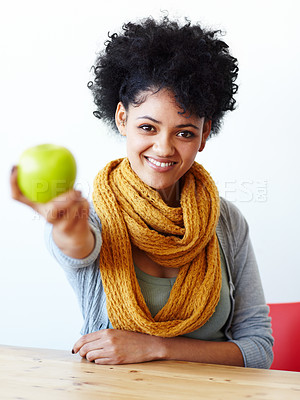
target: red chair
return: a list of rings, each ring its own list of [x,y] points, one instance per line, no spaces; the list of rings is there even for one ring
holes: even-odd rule
[[[300,302],[296,302],[294,303],[282,303],[268,304],[270,308],[270,315],[272,319],[272,324],[273,336],[275,340],[273,349],[274,355],[274,360],[270,369],[279,370],[296,371],[300,372]]]

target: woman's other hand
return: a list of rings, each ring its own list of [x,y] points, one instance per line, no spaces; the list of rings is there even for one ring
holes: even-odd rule
[[[114,329],[105,329],[82,336],[75,344],[72,351],[74,353],[79,353],[80,357],[84,357],[89,361],[93,361],[97,364],[123,364],[136,363],[162,359],[164,358],[163,350],[163,346],[159,346],[162,338],[145,334],[120,330]]]

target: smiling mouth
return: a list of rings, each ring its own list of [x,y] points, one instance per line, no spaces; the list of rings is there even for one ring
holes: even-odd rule
[[[145,157],[149,162],[157,166],[157,167],[166,168],[171,166],[177,163],[173,162],[160,162],[150,157]]]

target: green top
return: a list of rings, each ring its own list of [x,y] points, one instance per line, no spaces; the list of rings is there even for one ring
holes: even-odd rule
[[[223,328],[229,316],[231,307],[230,300],[230,296],[228,278],[224,256],[221,248],[220,248],[222,279],[222,285],[219,302],[214,313],[207,323],[200,328],[190,333],[183,335],[184,336],[197,339],[215,341],[223,341],[227,340],[223,332]],[[151,276],[141,270],[135,265],[136,276],[146,303],[153,317],[158,313],[161,308],[165,305],[169,297],[172,288],[175,282],[176,278],[163,278]]]

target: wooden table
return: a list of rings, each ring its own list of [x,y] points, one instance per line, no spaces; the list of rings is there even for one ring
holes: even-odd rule
[[[158,361],[146,363],[115,366],[102,366],[90,363],[78,356],[65,351],[37,349],[6,346],[0,346],[0,400],[12,399],[17,400],[61,400],[74,399],[78,400],[109,399],[135,400],[146,399],[156,400],[171,399],[196,399],[233,400],[237,399],[288,400],[300,400],[300,373],[240,368],[185,362]]]

